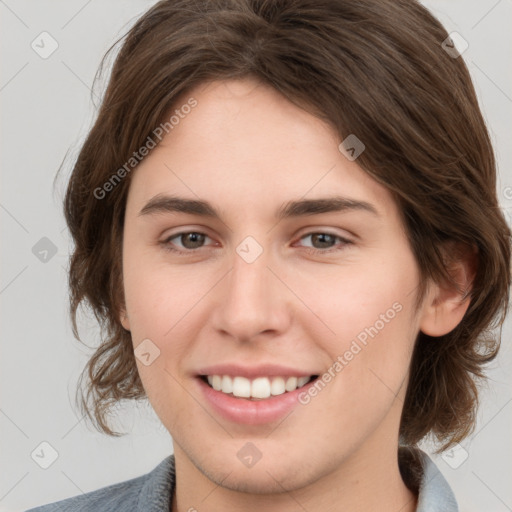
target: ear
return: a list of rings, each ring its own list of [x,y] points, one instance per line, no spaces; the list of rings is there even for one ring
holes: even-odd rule
[[[120,317],[120,321],[124,329],[125,329],[128,331],[130,331],[130,325],[128,316],[125,309],[123,309],[125,308],[121,309]]]
[[[431,287],[424,302],[423,311],[420,323],[420,330],[429,336],[438,337],[449,333],[461,322],[470,304],[470,293],[477,268],[478,260],[476,248],[462,243],[451,242],[443,248],[443,252],[446,256],[446,267],[455,284],[446,282],[440,283],[431,283]]]

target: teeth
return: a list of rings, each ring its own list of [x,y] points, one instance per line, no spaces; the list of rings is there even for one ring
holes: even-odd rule
[[[299,388],[303,386],[312,379],[310,378],[312,377],[299,377],[297,380],[297,387]]]
[[[221,386],[221,391],[222,389],[224,393],[232,393],[233,391],[233,382],[230,376],[224,376],[222,377]]]
[[[282,394],[286,391],[285,386],[285,379],[281,377],[276,377],[272,379],[271,388],[271,394],[275,396],[278,395]]]
[[[207,380],[211,387],[216,390],[228,394],[232,394],[236,397],[245,398],[265,399],[271,396],[275,396],[292,391],[303,386],[310,381],[312,377],[260,377],[253,380],[252,381],[244,377],[238,376],[233,377],[226,375],[208,375]]]
[[[261,377],[263,378],[258,378],[252,381],[251,388],[251,396],[254,398],[258,398],[262,399],[270,397],[271,393],[271,384],[269,379],[265,377]]]
[[[220,391],[222,386],[221,381],[221,377],[218,375],[214,375],[213,377],[212,386],[215,390]]]
[[[233,382],[232,391],[233,395],[238,397],[249,398],[251,395],[251,382],[249,379],[242,377],[234,377]]]
[[[294,390],[297,389],[297,378],[295,377],[289,377],[285,385],[285,390],[289,392]]]

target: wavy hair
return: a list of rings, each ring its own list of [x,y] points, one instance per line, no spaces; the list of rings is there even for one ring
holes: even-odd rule
[[[428,280],[451,282],[449,242],[474,247],[479,261],[470,292],[470,306],[460,324],[449,334],[433,339],[420,332],[415,342],[400,429],[400,440],[412,446],[431,433],[445,450],[473,432],[478,401],[478,380],[485,377],[484,366],[496,357],[509,298],[510,278],[510,230],[500,209],[496,193],[496,163],[490,139],[467,67],[461,57],[454,58],[441,46],[449,34],[431,14],[415,0],[161,0],[149,9],[103,58],[120,46],[94,123],[75,161],[64,201],[65,217],[74,242],[69,271],[70,309],[74,334],[78,340],[77,313],[81,305],[92,310],[101,327],[101,340],[81,375],[76,397],[78,405],[99,430],[110,435],[120,435],[109,427],[106,415],[121,400],[146,398],[136,365],[130,333],[123,328],[119,320],[124,304],[121,258],[124,214],[131,173],[101,199],[93,192],[104,185],[167,117],[179,97],[206,81],[252,77],[274,88],[295,104],[330,123],[342,140],[353,132],[367,147],[357,160],[360,167],[390,191],[396,199],[421,276],[418,305],[424,295]]]

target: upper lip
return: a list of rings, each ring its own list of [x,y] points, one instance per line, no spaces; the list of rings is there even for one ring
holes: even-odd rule
[[[256,366],[242,366],[238,364],[219,364],[202,368],[197,372],[199,376],[214,375],[221,375],[240,376],[252,379],[259,377],[275,377],[279,376],[284,377],[307,377],[319,374],[317,373],[279,365],[271,364],[263,364]]]

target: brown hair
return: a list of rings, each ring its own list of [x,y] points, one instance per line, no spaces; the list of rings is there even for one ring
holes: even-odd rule
[[[476,248],[478,261],[469,308],[460,324],[447,335],[433,339],[419,332],[411,362],[410,377],[400,427],[401,442],[413,445],[430,433],[436,436],[444,450],[473,432],[478,399],[476,378],[484,378],[483,366],[495,358],[501,338],[493,329],[503,324],[509,297],[510,275],[510,232],[497,202],[495,158],[468,71],[461,57],[453,59],[440,44],[449,36],[440,23],[418,2],[409,0],[230,0],[162,0],[143,15],[129,31],[115,61],[98,116],[76,160],[65,198],[65,215],[75,246],[69,269],[70,306],[74,335],[79,339],[76,319],[79,305],[88,303],[102,327],[102,341],[79,378],[88,377],[85,392],[79,385],[81,410],[105,433],[120,436],[107,425],[106,414],[119,400],[146,398],[136,366],[130,332],[123,329],[119,319],[124,304],[121,261],[124,212],[131,174],[127,173],[101,200],[92,192],[103,186],[167,117],[179,97],[206,81],[252,77],[273,87],[291,101],[330,123],[342,139],[353,133],[367,146],[356,163],[392,192],[400,208],[410,243],[421,273],[418,302],[423,298],[428,279],[452,281],[448,270],[446,245],[449,241]]]

